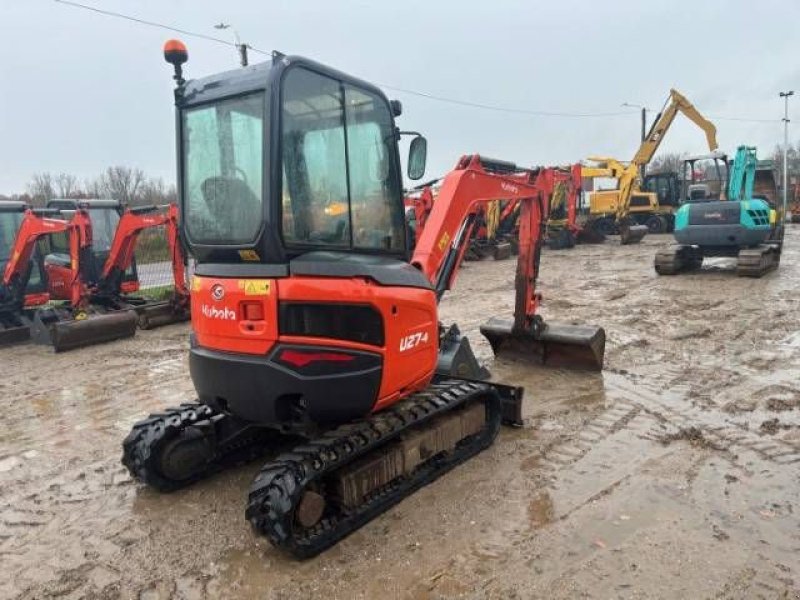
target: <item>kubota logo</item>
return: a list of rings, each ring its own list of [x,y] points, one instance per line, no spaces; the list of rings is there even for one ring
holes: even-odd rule
[[[219,301],[223,299],[225,295],[225,291],[223,285],[215,284],[211,289],[211,296],[215,301]]]
[[[201,307],[201,311],[204,317],[212,319],[225,320],[236,320],[236,312],[228,307],[219,308],[202,304]]]
[[[500,187],[505,191],[512,193],[518,193],[519,189],[518,186],[505,182],[501,182]]]

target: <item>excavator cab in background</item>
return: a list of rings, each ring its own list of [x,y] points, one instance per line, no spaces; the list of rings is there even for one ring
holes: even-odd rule
[[[123,206],[115,200],[101,199],[78,200],[65,198],[59,198],[48,201],[47,207],[61,211],[67,219],[73,214],[79,203],[84,206],[92,223],[92,244],[93,254],[82,266],[87,285],[95,283],[99,278],[102,267],[107,260],[123,211]],[[69,276],[69,248],[66,234],[51,236],[49,252],[45,258],[45,263],[48,275],[49,289],[52,298],[67,300],[66,283]],[[127,294],[136,293],[140,286],[135,258],[121,280],[121,292]]]
[[[19,201],[0,201],[0,274],[2,274],[12,254],[16,236],[29,208],[25,202]],[[40,243],[34,248],[30,266],[30,273],[27,277],[25,307],[37,306],[46,303],[49,298],[47,291],[47,282],[43,259],[42,244]]]
[[[286,432],[304,441],[264,464],[251,485],[245,514],[252,527],[278,547],[300,558],[318,554],[407,496],[492,444],[502,422],[521,424],[521,387],[475,380],[475,358],[455,332],[439,323],[437,303],[455,279],[479,207],[496,198],[520,199],[520,252],[514,320],[491,324],[484,332],[499,353],[515,343],[527,345],[528,359],[537,364],[570,363],[571,348],[582,368],[602,369],[605,336],[602,329],[546,324],[537,313],[539,297],[535,287],[544,223],[544,197],[536,183],[538,172],[475,156],[464,156],[444,179],[413,253],[408,249],[396,118],[402,113],[399,102],[390,102],[376,86],[305,58],[274,53],[271,61],[186,82],[181,68],[188,56],[184,44],[174,40],[165,45],[165,57],[175,68],[182,236],[197,262],[192,288],[192,328],[189,368],[200,403],[182,405],[137,423],[123,443],[123,462],[134,477],[164,492],[179,488],[226,467],[263,454]],[[415,180],[423,176],[427,141],[415,133],[409,150],[408,177]],[[444,374],[440,370],[441,349],[461,348],[464,360],[451,360]],[[336,214],[324,210],[334,201],[345,208]]]
[[[48,303],[49,296],[46,290],[42,260],[37,243],[51,231],[61,226],[60,222],[45,218],[45,211],[32,211],[24,202],[4,201],[0,203],[0,346],[28,340],[30,336],[30,324],[33,317],[33,308]]]

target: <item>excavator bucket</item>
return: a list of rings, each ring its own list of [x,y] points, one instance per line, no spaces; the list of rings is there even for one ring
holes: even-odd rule
[[[645,237],[649,230],[647,226],[643,225],[626,225],[619,228],[620,232],[621,244],[626,245],[638,243]]]
[[[191,317],[187,307],[177,305],[170,300],[159,302],[154,302],[135,307],[138,320],[138,328],[145,330],[152,329],[170,324],[187,321]]]
[[[472,350],[468,338],[462,335],[457,325],[452,324],[441,338],[436,373],[441,376],[456,377],[477,380],[487,380],[490,376],[489,371],[479,363]]]
[[[547,324],[540,334],[514,331],[512,319],[493,318],[479,328],[481,333],[487,338],[496,356],[512,358],[549,366],[601,371],[603,365],[605,345],[605,332],[601,327],[563,324]]]
[[[102,314],[93,314],[82,319],[75,319],[66,311],[61,311],[54,309],[45,309],[37,312],[31,326],[31,339],[38,344],[51,345],[57,353],[85,346],[112,341],[118,339],[131,337],[135,334],[137,325],[137,314],[131,310],[125,310]]]

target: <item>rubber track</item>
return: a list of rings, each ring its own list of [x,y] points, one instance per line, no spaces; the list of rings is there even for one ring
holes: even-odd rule
[[[129,471],[133,477],[162,492],[170,492],[187,486],[231,466],[251,461],[264,453],[269,446],[270,431],[263,429],[253,429],[251,433],[237,438],[234,442],[221,447],[214,448],[214,459],[206,464],[204,469],[189,478],[182,480],[175,480],[164,476],[158,469],[158,453],[166,444],[175,439],[184,431],[191,427],[201,428],[206,431],[212,429],[216,431],[221,421],[230,417],[205,404],[193,403],[185,403],[176,408],[168,409],[161,413],[152,414],[146,419],[136,423],[123,443],[122,463]]]
[[[737,275],[746,277],[759,278],[778,267],[780,258],[780,254],[774,246],[762,245],[756,248],[741,250],[738,255],[737,260]]]
[[[673,275],[684,272],[697,270],[702,264],[702,259],[691,256],[691,249],[679,246],[672,246],[670,248],[658,251],[655,256],[654,265],[655,271],[660,275]]]
[[[342,426],[267,463],[255,479],[250,489],[246,517],[257,532],[266,536],[273,545],[299,558],[308,558],[320,553],[415,491],[492,444],[500,428],[501,406],[499,396],[487,384],[459,381],[447,381],[435,385],[365,420]],[[305,490],[340,468],[395,439],[402,433],[448,411],[482,397],[487,401],[487,425],[483,432],[468,439],[469,443],[461,442],[456,450],[423,464],[409,477],[401,477],[373,492],[367,500],[355,510],[332,514],[329,509],[318,524],[304,530],[294,519],[295,510]]]

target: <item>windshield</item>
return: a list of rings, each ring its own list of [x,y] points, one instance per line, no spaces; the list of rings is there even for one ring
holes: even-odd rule
[[[10,257],[15,240],[16,234],[24,216],[22,212],[0,212],[0,279],[2,275],[6,263]]]
[[[375,94],[301,68],[295,68],[285,75],[282,102],[282,223],[283,237],[287,245],[311,245],[403,251],[405,244],[403,204],[394,154],[395,135],[387,103]]]
[[[189,236],[193,242],[212,245],[216,244],[239,245],[253,242],[258,234],[262,219],[263,116],[264,102],[262,93],[254,93],[186,111],[183,116],[184,213]]]
[[[92,243],[94,252],[106,252],[110,250],[120,219],[119,214],[116,209],[110,208],[91,208],[88,210],[90,218],[92,231]],[[68,245],[66,250],[68,254]]]

